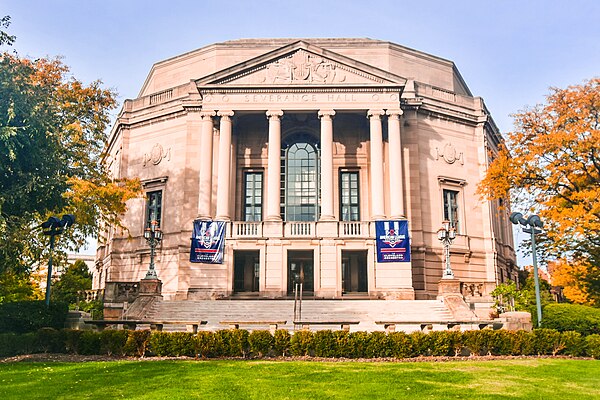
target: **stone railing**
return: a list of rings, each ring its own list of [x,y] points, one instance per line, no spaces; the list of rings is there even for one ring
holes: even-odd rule
[[[231,222],[231,230],[230,238],[254,238],[263,236],[263,226],[262,222],[247,222],[240,221],[236,222]]]
[[[257,222],[234,221],[229,224],[227,237],[232,239],[253,238],[259,238],[264,237],[264,222]],[[321,222],[288,221],[290,222],[280,222],[283,226],[283,237],[319,237],[318,227]],[[359,237],[364,238],[372,236],[371,227],[371,223],[367,221],[338,221],[337,233],[338,237],[350,238],[355,237]]]
[[[339,221],[339,231],[338,233],[339,237],[369,237],[369,222],[359,221]]]
[[[79,291],[77,292],[78,302],[88,302],[92,301],[101,300],[104,298],[104,289],[100,289],[96,290],[85,290]]]
[[[104,301],[107,302],[119,303],[122,302],[132,302],[138,297],[139,293],[139,282],[106,282],[104,293]]]
[[[284,237],[311,237],[315,236],[316,231],[315,226],[316,222],[286,222],[284,229]]]

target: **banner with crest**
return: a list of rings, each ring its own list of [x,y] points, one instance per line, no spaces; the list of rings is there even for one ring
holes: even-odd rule
[[[391,220],[387,221],[376,221],[376,236],[377,258],[377,262],[410,262],[410,245],[407,220]]]
[[[191,244],[190,261],[196,263],[223,264],[223,258],[225,241],[226,221],[207,221],[195,220],[192,235]]]

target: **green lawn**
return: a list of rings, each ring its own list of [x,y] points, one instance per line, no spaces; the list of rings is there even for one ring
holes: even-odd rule
[[[445,399],[449,398],[486,399],[600,399],[600,361],[559,359],[515,359],[513,360],[398,363],[356,362],[290,362],[268,361],[130,361],[67,363],[18,363],[0,364],[0,399],[31,399],[35,398],[60,399],[109,399],[118,398],[141,399],[405,399]]]

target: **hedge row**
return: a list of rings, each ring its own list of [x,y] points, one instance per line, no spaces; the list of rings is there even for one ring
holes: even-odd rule
[[[68,304],[59,302],[51,302],[48,308],[44,301],[20,301],[18,302],[0,303],[0,333],[5,333],[9,332],[18,333],[34,332],[43,327],[51,327],[56,329],[60,329],[64,327],[68,312]]]
[[[552,303],[545,306],[543,310],[542,326],[545,328],[555,329],[561,331],[577,331],[583,335],[600,334],[600,308],[573,304],[564,304]]]
[[[129,331],[125,330],[106,330],[102,332],[45,328],[33,333],[19,334],[0,334],[0,356],[47,352],[89,355],[143,356],[147,355],[168,356],[183,356],[209,358],[230,357],[308,356],[341,358],[378,358],[382,357],[407,358],[422,356],[495,355],[557,355],[588,356],[600,359],[600,334],[585,336],[573,331],[561,332],[549,329],[537,329],[532,332],[499,330],[461,331],[445,331],[402,333],[328,331],[299,331],[291,335],[287,330],[277,330],[274,335],[265,330],[246,331],[240,330],[201,331],[196,334],[183,332],[153,332],[146,330]]]

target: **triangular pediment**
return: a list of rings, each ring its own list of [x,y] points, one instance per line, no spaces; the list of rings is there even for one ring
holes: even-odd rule
[[[299,41],[254,58],[245,62],[210,75],[197,81],[198,86],[232,86],[323,85],[365,85],[369,86],[392,85],[404,86],[405,79],[364,63],[308,43]]]

